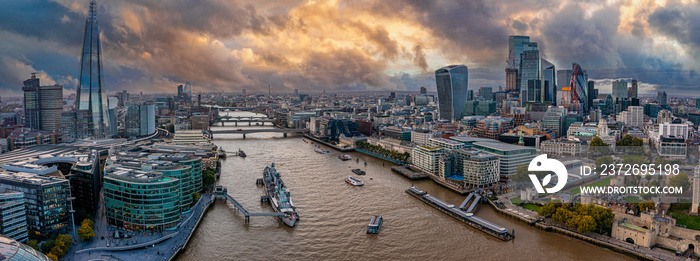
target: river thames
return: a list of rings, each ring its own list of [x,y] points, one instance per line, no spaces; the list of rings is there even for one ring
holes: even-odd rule
[[[216,202],[205,216],[185,251],[177,260],[436,260],[591,260],[634,260],[627,256],[555,233],[543,231],[498,214],[487,205],[480,204],[474,214],[514,231],[515,240],[504,242],[459,222],[405,193],[412,184],[447,202],[458,205],[464,198],[438,186],[429,180],[413,182],[391,171],[392,165],[357,152],[350,153],[354,160],[344,162],[338,159],[339,152],[331,149],[329,154],[314,153],[312,142],[306,143],[300,135],[283,138],[283,134],[261,133],[246,135],[246,140],[237,134],[222,134],[214,136],[214,143],[224,148],[230,156],[222,162],[222,174],[218,184],[228,187],[228,193],[241,203],[249,212],[272,212],[271,207],[260,202],[263,190],[255,185],[256,179],[261,178],[264,167],[275,161],[278,170],[290,191],[300,217],[298,224],[293,228],[286,227],[274,217],[251,217],[250,224],[246,225],[243,216],[224,201]],[[380,235],[365,234],[370,217],[375,214],[384,216],[384,222]],[[354,187],[344,182],[354,168],[361,168],[368,174],[360,177],[366,184],[362,187]],[[223,127],[219,126],[211,129],[273,128],[244,124],[234,127],[232,122]],[[249,157],[243,158],[232,156],[240,147]],[[247,116],[253,113],[237,112],[231,116]]]

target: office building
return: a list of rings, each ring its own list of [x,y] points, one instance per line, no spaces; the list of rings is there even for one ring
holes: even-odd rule
[[[383,133],[385,136],[399,140],[406,141],[410,141],[411,139],[411,130],[396,126],[390,126],[383,129]]]
[[[0,192],[0,234],[11,238],[20,242],[24,242],[28,240],[27,213],[27,203],[23,193],[12,191]]]
[[[60,143],[60,137],[59,133],[52,131],[35,130],[26,128],[20,128],[11,132],[7,140],[7,145],[8,151],[31,147],[38,145],[49,144],[56,144]]]
[[[593,104],[593,100],[597,98],[598,96],[598,89],[595,88],[595,82],[589,80],[587,83],[588,102],[589,106],[589,112],[591,109],[592,111],[594,107]]]
[[[439,146],[419,145],[414,147],[411,153],[411,158],[413,166],[417,167],[417,168],[434,175],[437,175],[439,171],[439,160],[446,151],[447,150]]]
[[[539,90],[539,97],[535,98],[532,98],[532,100],[542,100],[542,91],[541,93],[542,85],[542,73],[539,50],[531,50],[523,51],[521,59],[520,69],[519,71],[521,76],[520,79],[521,86],[519,87],[521,95],[521,101],[530,101],[534,94],[529,93],[531,92],[535,92],[534,88],[535,89]],[[531,80],[535,82],[536,85],[532,85],[533,90],[528,89],[528,85]],[[525,91],[528,94],[524,94]]]
[[[667,95],[665,91],[658,91],[656,100],[658,104],[662,106],[662,107],[666,107],[668,105],[667,100]]]
[[[476,120],[476,125],[472,131],[475,136],[481,138],[485,138],[489,139],[498,140],[499,136],[513,128],[513,119],[504,117],[495,116],[491,116]]]
[[[522,57],[524,52],[527,51],[537,50],[537,42],[530,42],[530,36],[515,36],[509,36],[508,47],[508,55],[506,69],[506,92],[516,94],[520,92],[522,83]]]
[[[617,80],[612,82],[612,91],[613,99],[619,99],[628,98],[628,92],[627,83],[628,82],[624,81]]]
[[[531,147],[508,144],[500,142],[485,142],[482,141],[478,142],[474,142],[471,149],[480,150],[491,153],[497,156],[500,161],[499,165],[500,171],[500,181],[503,183],[507,183],[509,177],[517,173],[517,166],[523,164],[528,165],[532,159],[536,156],[536,149]]]
[[[423,95],[427,94],[427,89],[424,87],[420,87],[420,94],[424,94]]]
[[[467,99],[468,75],[468,70],[467,66],[461,65],[451,65],[439,69],[435,71],[436,83],[438,94],[438,106],[440,119],[444,119],[452,121],[459,120],[464,110],[464,105]]]
[[[11,172],[2,170],[0,173],[0,190],[9,190],[23,193],[27,203],[27,213],[26,217],[29,230],[34,234],[46,236],[54,233],[63,232],[69,226],[70,218],[68,201],[70,190],[68,180],[65,179],[23,172]]]
[[[63,86],[57,84],[50,86],[41,86],[39,80],[33,72],[31,78],[24,81],[24,85],[22,89],[24,93],[24,99],[25,127],[30,129],[50,131],[61,132],[61,115],[63,108]]]
[[[542,129],[550,129],[559,137],[563,137],[567,131],[563,128],[565,127],[564,121],[565,123],[565,118],[567,114],[566,108],[560,107],[549,107],[545,113],[542,120]]]
[[[543,78],[542,85],[543,94],[544,98],[543,101],[548,102],[555,106],[554,102],[556,102],[556,95],[557,91],[556,86],[556,67],[551,63],[545,59],[541,59],[542,74]]]
[[[76,112],[73,111],[61,112],[61,143],[71,143],[77,141],[77,125]]]
[[[146,230],[161,231],[176,227],[181,215],[180,206],[180,179],[165,177],[162,173],[141,171],[121,167],[117,164],[105,167],[104,187],[105,213],[109,224],[124,229],[140,231]]]
[[[498,183],[500,179],[500,159],[494,154],[489,153],[476,150],[455,150],[455,162],[461,162],[462,170],[461,172],[463,176],[461,177],[464,182],[465,187],[484,188],[490,187]]]
[[[493,88],[491,87],[481,87],[479,90],[479,94],[481,98],[487,101],[492,101],[493,99]],[[469,100],[468,97],[467,100]],[[473,93],[472,94],[473,96]]]
[[[631,81],[631,85],[628,91],[627,97],[630,98],[638,98],[638,80],[634,79]]]
[[[76,95],[76,109],[80,112],[78,115],[81,119],[78,120],[78,138],[82,138],[99,139],[112,136],[109,119],[106,92],[103,88],[104,81],[102,73],[102,62],[100,38],[100,33],[98,28],[97,11],[97,7],[95,1],[91,1],[88,16],[85,27],[83,45],[81,57],[81,68]]]
[[[617,120],[624,123],[629,126],[633,126],[640,127],[643,125],[643,107],[639,106],[629,106],[627,111],[624,111],[619,114],[618,113],[618,118]]]
[[[427,144],[429,139],[432,137],[432,133],[428,130],[422,129],[415,129],[411,131],[411,142],[417,145],[425,145]]]
[[[126,132],[127,136],[132,137],[142,137],[147,136],[152,134],[156,132],[155,123],[155,104],[145,104],[143,105],[132,105],[128,107],[126,116],[125,117]]]

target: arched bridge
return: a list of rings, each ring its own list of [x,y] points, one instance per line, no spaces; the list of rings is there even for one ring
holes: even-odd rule
[[[215,134],[243,134],[243,137],[245,140],[246,134],[255,133],[284,133],[284,137],[287,137],[288,132],[289,133],[303,133],[308,131],[308,129],[240,129],[236,130],[215,130],[209,131],[213,138],[214,133]]]

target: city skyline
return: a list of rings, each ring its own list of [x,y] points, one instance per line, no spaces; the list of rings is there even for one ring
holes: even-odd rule
[[[422,86],[435,90],[433,70],[451,64],[465,64],[472,69],[469,89],[505,86],[504,69],[508,55],[508,36],[526,35],[539,44],[540,55],[562,69],[574,61],[586,69],[603,93],[609,92],[612,81],[619,79],[639,79],[639,94],[653,94],[657,88],[668,92],[696,90],[699,64],[691,59],[698,52],[700,44],[690,17],[700,12],[700,8],[690,3],[649,3],[632,5],[625,1],[605,4],[557,2],[544,9],[545,3],[483,3],[475,1],[429,5],[365,1],[354,3],[335,1],[264,2],[255,4],[243,0],[234,2],[204,1],[193,8],[193,3],[135,3],[118,1],[98,2],[98,13],[102,20],[105,86],[108,92],[145,90],[149,92],[163,92],[187,81],[193,82],[193,91],[261,91],[269,85],[275,93],[297,90],[301,92],[370,90],[417,90]],[[8,3],[0,20],[0,34],[10,41],[0,47],[0,63],[9,69],[0,74],[0,91],[5,95],[19,95],[21,82],[29,73],[36,72],[45,83],[65,85],[66,93],[74,92],[78,82],[81,21],[87,17],[88,5],[86,0]]]

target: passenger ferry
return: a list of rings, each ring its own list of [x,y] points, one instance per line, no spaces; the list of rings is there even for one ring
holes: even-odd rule
[[[378,234],[380,229],[383,222],[383,220],[382,216],[374,215],[376,216],[372,216],[367,228],[367,233],[370,234]]]
[[[352,172],[358,175],[365,175],[366,173],[366,172],[360,169],[353,169]]]
[[[330,152],[322,148],[321,148],[318,144],[314,150],[316,152],[322,154],[326,154]]]
[[[339,155],[338,158],[344,161],[347,161],[352,159],[352,157],[351,156],[347,154],[342,154],[344,155]]]
[[[355,178],[351,176],[345,179],[346,182],[352,185],[356,186],[360,186],[364,185],[363,181],[362,181],[359,179]]]
[[[497,238],[506,241],[513,239],[515,237],[505,228],[473,215],[473,213],[468,213],[429,194],[415,187],[412,187],[406,190],[409,195],[413,196],[444,213],[449,215],[458,220]]]

